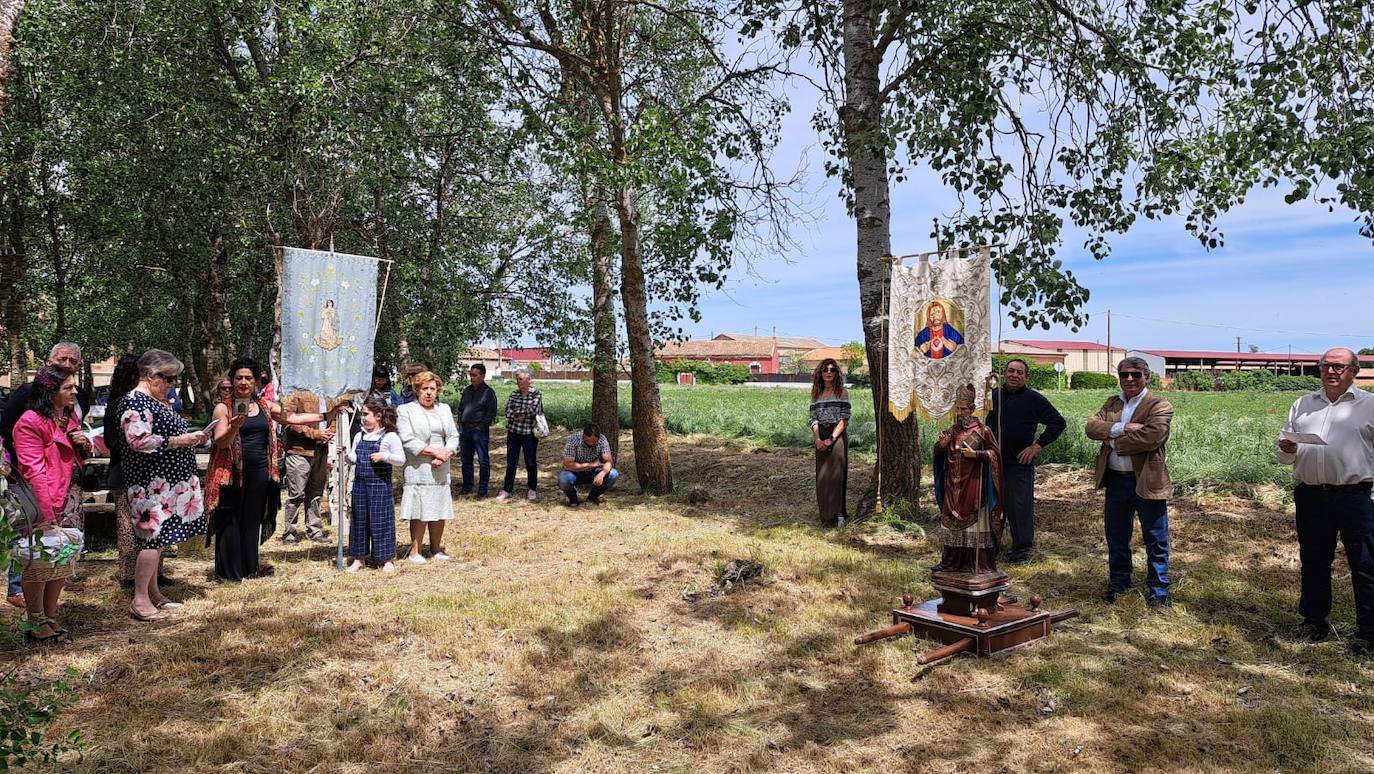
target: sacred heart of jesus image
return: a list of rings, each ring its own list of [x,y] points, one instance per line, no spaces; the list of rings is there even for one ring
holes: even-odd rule
[[[321,324],[320,331],[315,343],[321,348],[328,351],[336,349],[344,342],[338,330],[338,315],[333,298],[325,301],[324,307],[321,313]]]
[[[943,359],[952,355],[964,342],[962,334],[964,319],[963,311],[951,300],[943,298],[933,298],[924,304],[918,311],[914,327],[917,331],[915,338],[916,350],[924,357],[930,359]]]

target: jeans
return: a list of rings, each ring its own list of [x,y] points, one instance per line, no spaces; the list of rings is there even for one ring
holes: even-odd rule
[[[1168,565],[1169,552],[1168,535],[1167,500],[1142,498],[1135,493],[1136,479],[1134,473],[1124,473],[1108,470],[1106,476],[1106,493],[1104,509],[1105,534],[1108,548],[1109,584],[1112,589],[1122,591],[1132,587],[1132,562],[1131,533],[1138,514],[1147,561],[1147,587],[1153,597],[1167,597],[1169,592]]]
[[[473,454],[476,450],[479,467],[479,477],[477,493],[484,496],[488,493],[490,479],[489,428],[465,427],[460,428],[460,451],[462,470],[462,494],[470,494],[473,490]]]
[[[1369,486],[1328,487],[1300,484],[1295,489],[1296,527],[1300,553],[1301,577],[1299,612],[1307,623],[1325,627],[1332,604],[1331,573],[1337,537],[1342,541],[1351,572],[1355,603],[1357,636],[1363,639],[1374,639],[1374,503]]]
[[[15,596],[22,593],[22,572],[16,572],[12,571],[8,573],[7,584],[7,596]]]
[[[507,462],[503,486],[503,490],[509,493],[513,491],[518,462],[523,454],[528,490],[532,491],[536,489],[537,475],[537,457],[538,437],[532,434],[523,434],[508,432],[506,438]]]
[[[560,489],[570,500],[575,502],[577,497],[576,485],[591,485],[593,480],[600,471],[600,469],[575,473],[564,470],[559,473],[558,484]],[[612,487],[618,479],[620,474],[617,469],[612,468],[607,475],[600,486],[592,486],[588,494],[589,498],[597,498]]]
[[[1032,547],[1034,535],[1034,513],[1033,509],[1034,497],[1035,469],[1033,465],[1023,465],[1013,463],[1003,465],[1003,510],[1011,535],[1011,544],[1008,555],[1028,553]]]

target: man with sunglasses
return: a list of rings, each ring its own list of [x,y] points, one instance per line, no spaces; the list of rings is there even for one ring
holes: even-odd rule
[[[1297,399],[1290,410],[1284,432],[1317,435],[1324,443],[1305,443],[1282,437],[1277,443],[1277,459],[1292,466],[1297,485],[1294,494],[1300,561],[1301,587],[1298,610],[1303,619],[1297,630],[1298,638],[1312,642],[1328,639],[1332,630],[1328,618],[1332,604],[1331,573],[1337,538],[1342,540],[1351,572],[1356,614],[1356,632],[1350,647],[1354,655],[1374,655],[1374,503],[1371,499],[1371,487],[1374,480],[1374,396],[1353,386],[1360,369],[1354,351],[1337,347],[1323,354],[1318,365],[1323,389]]]
[[[1148,391],[1150,373],[1148,363],[1139,357],[1126,357],[1117,366],[1121,394],[1111,397],[1085,426],[1086,436],[1102,443],[1095,465],[1096,488],[1105,488],[1104,527],[1108,549],[1109,583],[1104,599],[1109,605],[1132,588],[1132,560],[1131,535],[1138,516],[1147,560],[1147,603],[1158,610],[1169,605],[1168,560],[1169,556],[1167,506],[1173,490],[1164,451],[1170,432],[1173,409],[1168,401]]]

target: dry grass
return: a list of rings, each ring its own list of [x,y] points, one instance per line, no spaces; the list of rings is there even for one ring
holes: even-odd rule
[[[1047,471],[1040,482],[1041,559],[1016,573],[1016,591],[1041,593],[1051,608],[1076,606],[1084,613],[1048,640],[987,661],[963,657],[929,669],[915,665],[922,643],[906,637],[855,650],[849,638],[886,623],[885,611],[903,590],[926,595],[933,544],[870,524],[830,532],[812,525],[811,458],[799,451],[762,452],[695,437],[674,442],[680,495],[657,501],[635,497],[632,470],[602,508],[571,511],[558,506],[549,486],[539,504],[460,501],[447,546],[463,565],[402,566],[399,575],[337,576],[327,548],[266,546],[277,574],[233,588],[205,582],[208,559],[185,550],[172,569],[187,582],[173,596],[189,602],[173,619],[152,626],[131,621],[107,562],[86,561],[84,591],[67,595],[63,611],[78,642],[62,650],[3,652],[24,674],[53,676],[72,666],[85,678],[55,726],[83,729],[91,745],[69,768],[96,771],[593,771],[1084,770],[1374,770],[1372,668],[1346,658],[1342,644],[1294,645],[1279,633],[1294,620],[1297,574],[1290,515],[1252,500],[1179,501],[1172,510],[1177,606],[1165,616],[1148,612],[1140,598],[1109,608],[1096,600],[1106,577],[1098,498],[1079,471]],[[721,562],[752,557],[768,567],[763,579],[729,595],[684,602],[682,591],[704,588]],[[1338,563],[1336,621],[1348,630],[1352,619],[1348,575]],[[685,504],[690,487],[707,488],[713,499],[704,508]],[[866,480],[857,467],[851,478],[855,499]],[[544,446],[549,471],[558,443]]]

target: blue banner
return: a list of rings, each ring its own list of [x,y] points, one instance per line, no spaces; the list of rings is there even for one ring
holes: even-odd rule
[[[280,396],[304,389],[330,399],[351,391],[366,390],[371,380],[376,319],[378,261],[371,257],[285,247],[281,282],[282,336]]]

